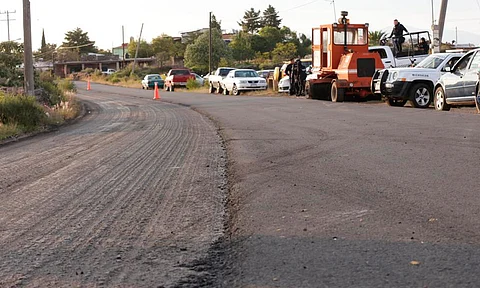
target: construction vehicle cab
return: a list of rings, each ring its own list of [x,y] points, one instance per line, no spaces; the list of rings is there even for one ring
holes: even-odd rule
[[[347,18],[349,12],[341,11],[342,18],[339,19],[339,23],[328,24],[312,29],[312,55],[313,65],[312,74],[307,77],[306,86],[307,97],[317,99],[331,100],[334,102],[342,102],[346,97],[357,98],[361,99],[371,95],[371,80],[376,70],[383,69],[384,65],[378,53],[369,52],[368,47],[368,24],[350,24]]]

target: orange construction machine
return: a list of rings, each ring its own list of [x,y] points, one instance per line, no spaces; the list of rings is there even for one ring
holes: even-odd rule
[[[327,25],[322,25],[318,28],[312,28],[312,50],[313,66],[312,73],[307,77],[305,87],[308,98],[330,100],[334,102],[341,102],[347,97],[355,99],[366,99],[371,93],[371,81],[376,70],[384,69],[384,65],[378,53],[373,53],[368,51],[368,24],[350,24],[347,18],[348,12],[342,10],[339,22]]]

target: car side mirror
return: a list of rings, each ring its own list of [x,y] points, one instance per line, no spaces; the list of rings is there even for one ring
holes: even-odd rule
[[[448,66],[444,68],[444,71],[447,72],[452,72],[451,67]]]

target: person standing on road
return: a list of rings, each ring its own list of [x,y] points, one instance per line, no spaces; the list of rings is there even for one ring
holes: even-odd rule
[[[294,81],[293,68],[295,59],[291,57],[290,62],[287,66],[285,70],[285,74],[288,76],[289,76],[290,85],[289,92],[290,90],[290,95],[293,95],[294,93]]]
[[[393,38],[391,37],[394,36],[394,44],[398,54],[402,52],[402,45],[405,41],[405,40],[404,36],[403,38],[404,32],[409,33],[407,29],[405,28],[403,24],[401,24],[396,18],[394,21],[394,27],[389,38]]]

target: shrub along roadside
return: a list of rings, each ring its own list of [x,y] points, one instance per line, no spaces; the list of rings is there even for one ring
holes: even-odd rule
[[[0,140],[1,140],[31,132],[44,130],[50,127],[60,125],[69,120],[78,116],[80,108],[74,97],[75,87],[72,81],[68,80],[54,81],[44,80],[37,81],[37,86],[42,88],[43,91],[40,97],[8,94],[0,92]]]

